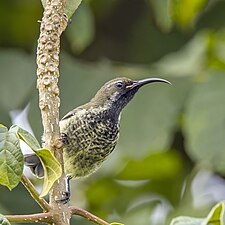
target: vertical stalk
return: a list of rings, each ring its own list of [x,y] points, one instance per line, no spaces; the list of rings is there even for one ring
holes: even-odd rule
[[[62,33],[66,28],[67,24],[67,18],[64,13],[65,4],[66,0],[46,0],[46,2],[40,29],[40,35],[38,40],[37,53],[37,87],[39,91],[39,105],[41,112],[44,132],[43,137],[45,141],[45,146],[52,151],[63,167],[62,145],[58,144],[60,135],[59,126],[59,107],[60,103],[58,83],[59,73],[59,68],[58,70],[59,63],[60,41],[60,37]],[[54,185],[50,195],[50,205],[52,209],[53,219],[55,225],[66,225],[70,224],[70,218],[71,216],[67,204],[57,203],[55,199],[61,199],[62,192],[65,188],[64,177],[64,171],[62,176]]]

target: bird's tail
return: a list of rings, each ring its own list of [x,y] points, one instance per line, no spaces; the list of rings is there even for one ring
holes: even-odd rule
[[[24,161],[26,166],[30,168],[32,173],[39,178],[43,178],[44,176],[44,169],[39,158],[36,154],[25,154],[24,157]]]

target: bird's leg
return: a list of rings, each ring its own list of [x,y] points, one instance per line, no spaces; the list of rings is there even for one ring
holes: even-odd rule
[[[62,194],[62,198],[60,199],[55,200],[58,202],[61,202],[65,204],[69,202],[70,200],[70,194],[71,196],[70,187],[70,180],[73,178],[70,176],[66,176],[65,180],[66,184],[65,189],[66,189]]]
[[[68,145],[69,144],[69,140],[67,134],[63,133],[61,133],[61,142],[62,140],[63,144]]]
[[[62,198],[58,199],[56,199],[57,202],[61,202],[65,204],[68,202],[69,202],[70,198],[70,179],[73,177],[69,176],[66,176],[65,179],[65,190],[62,194]],[[68,137],[67,134],[63,133],[61,133],[61,141],[62,141],[64,145],[68,145],[69,143]]]

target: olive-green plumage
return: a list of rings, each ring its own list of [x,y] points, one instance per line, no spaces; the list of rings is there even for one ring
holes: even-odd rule
[[[150,78],[138,81],[134,81],[127,78],[117,78],[104,84],[91,101],[71,111],[62,118],[60,122],[60,130],[64,144],[64,154],[65,170],[67,175],[72,178],[87,176],[96,170],[101,165],[116,146],[119,135],[119,129],[120,115],[122,110],[133,97],[140,87],[146,84],[154,82],[160,82],[169,83],[168,81],[157,78]],[[43,169],[39,160],[36,155],[25,155],[25,164],[30,167],[37,176],[43,176]]]

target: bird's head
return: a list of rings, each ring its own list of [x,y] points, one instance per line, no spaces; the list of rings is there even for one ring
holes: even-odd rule
[[[134,96],[137,91],[142,87],[147,84],[149,84],[155,82],[161,82],[169,84],[172,84],[168,81],[163,79],[157,78],[148,78],[136,81],[132,80],[128,78],[122,77],[123,78],[118,78],[111,80],[104,84],[96,94],[94,98],[91,101],[95,104],[99,106],[101,106],[112,109],[114,111],[120,113],[120,112]]]

